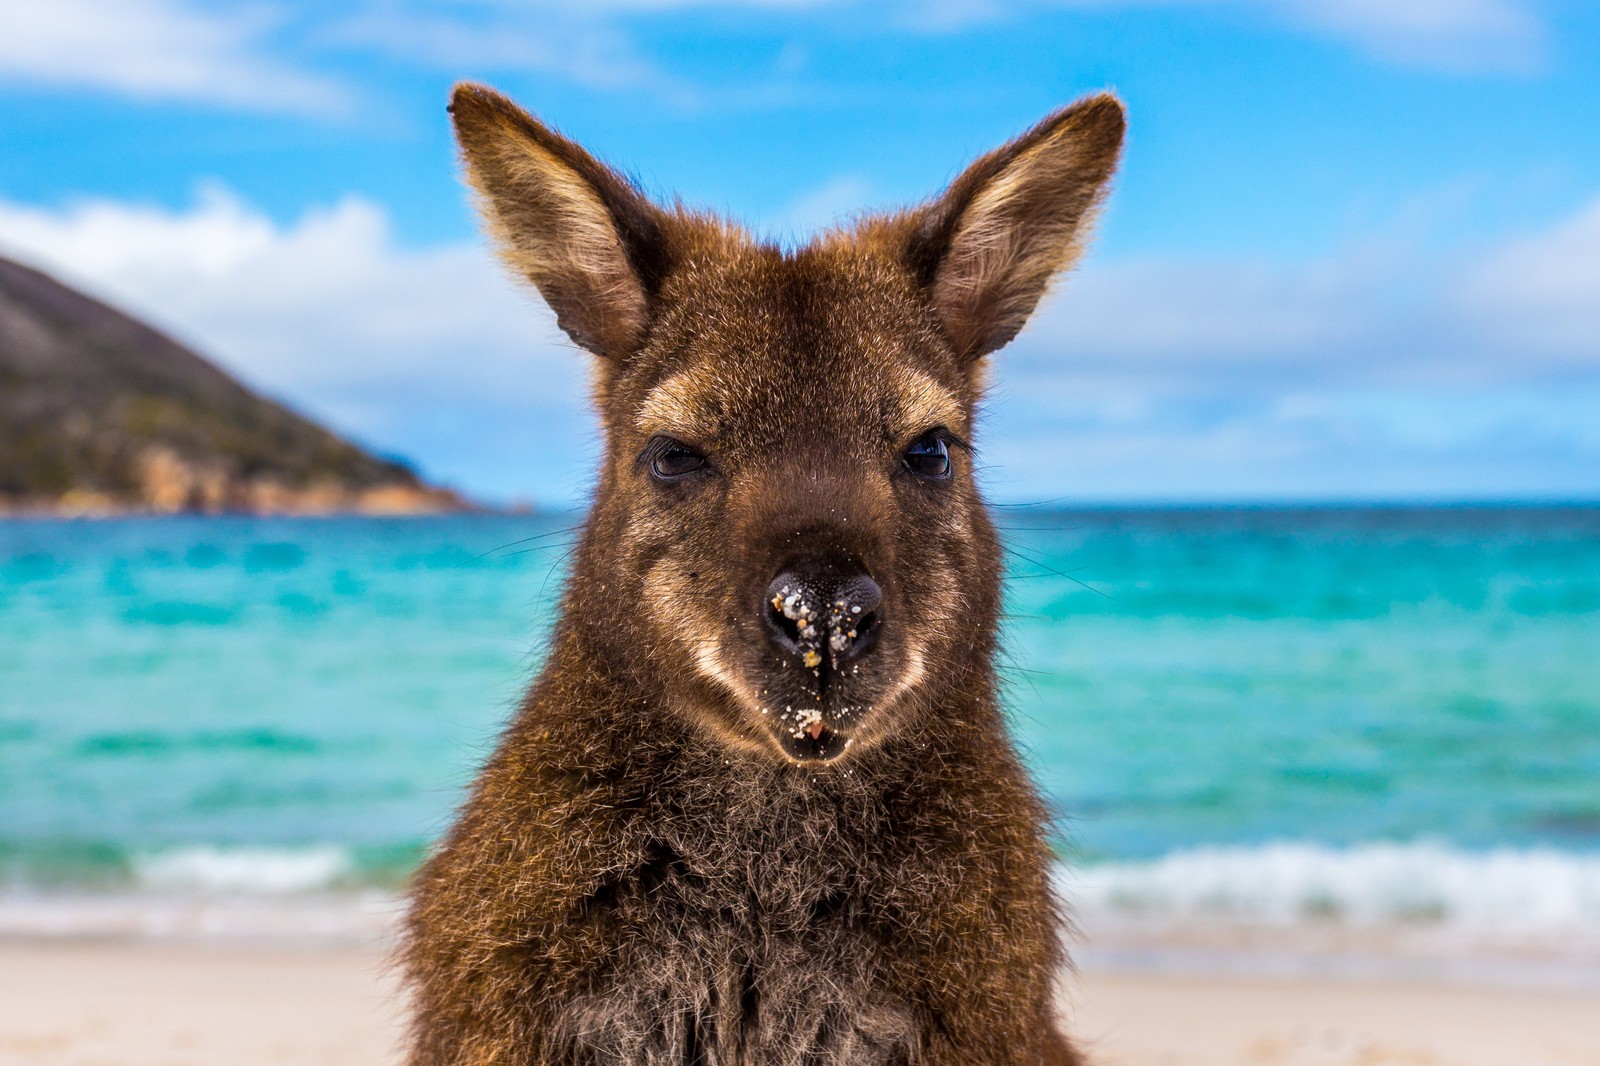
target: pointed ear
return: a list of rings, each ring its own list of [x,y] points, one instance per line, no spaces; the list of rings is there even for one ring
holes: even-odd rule
[[[464,83],[455,87],[450,108],[468,179],[479,200],[479,207],[506,263],[517,273],[533,282],[555,313],[559,324],[579,345],[601,356],[620,357],[632,352],[643,340],[654,296],[671,265],[661,212],[629,181],[594,158],[575,143],[549,129],[506,98],[482,86]]]
[[[1011,142],[977,160],[936,200],[912,213],[903,256],[927,292],[951,342],[966,357],[975,359],[1006,345],[1024,325],[1056,274],[1070,266],[1082,249],[1094,211],[1104,195],[1120,154],[1125,124],[1122,104],[1111,94],[1099,94],[1057,112]]]

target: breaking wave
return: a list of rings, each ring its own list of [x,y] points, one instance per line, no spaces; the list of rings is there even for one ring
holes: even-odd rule
[[[1411,956],[1516,952],[1578,960],[1600,960],[1600,854],[1541,848],[1469,850],[1438,841],[1405,844],[1371,843],[1342,848],[1307,842],[1187,849],[1146,861],[1106,861],[1061,867],[1057,884],[1080,926],[1085,949],[1262,948],[1292,952],[1360,951]],[[397,891],[404,873],[355,849],[329,844],[292,848],[195,846],[132,854],[125,859],[127,875],[114,886],[13,883],[0,891],[0,937],[98,937],[302,940],[373,943],[391,938],[402,906]]]
[[[1061,873],[1061,888],[1092,938],[1096,930],[1111,934],[1209,928],[1423,934],[1465,945],[1548,948],[1567,952],[1600,950],[1600,855],[1543,848],[1468,851],[1444,843],[1424,842],[1408,844],[1373,843],[1343,848],[1301,843],[1277,843],[1251,847],[1206,847],[1176,852],[1145,862],[1106,862],[1070,868]]]
[[[240,940],[331,943],[382,943],[391,937],[402,905],[393,891],[393,871],[370,868],[354,850],[330,844],[293,848],[192,846],[134,854],[120,861],[127,873],[112,886],[14,883],[0,894],[0,937],[189,940]]]
[[[246,848],[190,847],[134,856],[131,863],[136,883],[141,888],[166,892],[228,893],[254,895],[279,895],[337,888],[355,872],[355,864],[349,850],[332,845],[301,848]]]

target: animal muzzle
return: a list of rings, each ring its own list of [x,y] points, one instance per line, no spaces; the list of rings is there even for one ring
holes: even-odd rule
[[[852,735],[872,705],[871,694],[877,682],[863,660],[878,646],[884,629],[883,590],[855,557],[838,552],[801,557],[788,562],[767,586],[761,610],[768,654],[765,694],[772,700],[770,721],[778,744],[793,759],[804,762],[829,761],[843,754],[853,743]]]

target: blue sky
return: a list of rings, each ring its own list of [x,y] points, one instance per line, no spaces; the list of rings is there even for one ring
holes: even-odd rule
[[[1600,5],[1570,0],[946,0],[920,5],[829,0],[602,0],[567,6],[476,0],[331,4],[162,0],[0,2],[0,247],[152,319],[265,390],[476,494],[565,504],[581,497],[596,444],[583,394],[586,357],[559,340],[542,305],[500,276],[483,250],[457,180],[443,102],[454,79],[495,84],[658,191],[730,213],[790,241],[841,215],[931,195],[969,159],[1081,93],[1110,86],[1128,102],[1132,124],[1124,168],[1092,253],[998,364],[988,425],[979,442],[992,496],[1005,500],[1600,498]]]

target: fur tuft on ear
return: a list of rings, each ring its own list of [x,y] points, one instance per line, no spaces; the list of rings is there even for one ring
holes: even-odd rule
[[[480,209],[505,261],[516,273],[531,280],[554,311],[561,326],[580,347],[611,358],[623,357],[639,346],[648,324],[651,302],[672,264],[661,213],[633,184],[499,94],[483,86],[465,83],[454,88],[450,109],[468,180],[479,197]]]
[[[1107,93],[1088,97],[1052,115],[1016,139],[978,159],[937,199],[900,220],[904,237],[902,255],[927,292],[951,342],[966,357],[975,359],[1006,345],[1024,325],[1056,274],[1068,267],[1081,251],[1094,211],[1103,198],[1119,157],[1125,126],[1124,110],[1117,98]]]

